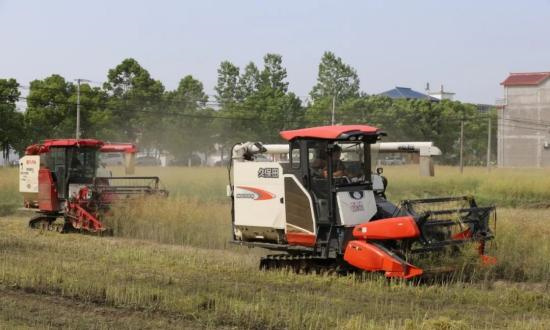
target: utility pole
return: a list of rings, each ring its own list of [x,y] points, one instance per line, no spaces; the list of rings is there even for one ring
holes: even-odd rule
[[[460,141],[460,172],[462,175],[463,171],[463,158],[464,140],[464,119],[462,119],[461,122]]]
[[[487,171],[490,171],[490,166],[491,148],[491,118],[489,115],[488,120],[488,132],[487,151]]]
[[[332,110],[331,125],[335,125],[335,106],[336,100],[336,96],[334,93],[332,100]]]
[[[78,140],[80,136],[80,81],[82,80],[78,79],[77,80],[77,107],[76,126],[76,131],[75,138]]]
[[[77,80],[76,78],[77,84],[77,107],[76,126],[76,135],[75,133],[76,139],[78,139],[80,138],[80,88],[81,82],[92,82],[89,80],[78,78]]]
[[[344,78],[346,79],[352,77],[352,75],[350,74],[342,74],[344,75],[339,75],[334,78],[334,82],[332,97],[332,110],[331,121],[331,125],[335,125],[335,114],[336,100],[338,96],[338,95],[341,91],[338,87],[338,83],[340,79]]]

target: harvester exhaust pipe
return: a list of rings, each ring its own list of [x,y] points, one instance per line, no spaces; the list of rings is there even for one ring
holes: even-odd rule
[[[135,173],[135,160],[137,151],[137,147],[131,143],[108,143],[101,146],[100,152],[116,152],[124,154],[124,158],[125,174],[127,175],[131,175]]]

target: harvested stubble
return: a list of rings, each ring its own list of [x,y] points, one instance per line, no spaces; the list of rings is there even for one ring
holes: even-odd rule
[[[24,219],[8,220],[0,230],[0,289],[4,290],[60,297],[91,307],[111,308],[128,311],[128,325],[132,324],[133,311],[150,312],[155,320],[165,320],[167,326],[191,325],[198,327],[281,328],[344,328],[357,329],[386,327],[401,328],[430,327],[434,328],[479,327],[512,327],[527,319],[534,328],[540,328],[550,320],[550,296],[545,289],[532,284],[521,288],[505,282],[478,281],[470,283],[455,282],[438,285],[424,285],[416,286],[404,283],[388,283],[379,277],[361,281],[353,277],[297,275],[283,271],[261,272],[257,270],[257,257],[228,250],[157,244],[149,241],[32,231],[24,227]],[[25,315],[8,314],[9,307],[0,307],[0,322],[10,325],[25,319]]]

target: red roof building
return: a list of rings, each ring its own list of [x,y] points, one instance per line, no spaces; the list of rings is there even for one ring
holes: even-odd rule
[[[535,72],[531,73],[511,73],[500,85],[507,86],[531,86],[538,85],[545,81],[546,79],[550,78],[550,72]]]

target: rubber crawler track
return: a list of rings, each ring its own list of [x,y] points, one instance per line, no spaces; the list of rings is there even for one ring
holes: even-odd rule
[[[293,254],[277,254],[273,255],[268,255],[260,259],[260,270],[288,269],[298,274],[344,274],[348,271],[344,265],[335,258],[322,258],[309,255]]]

